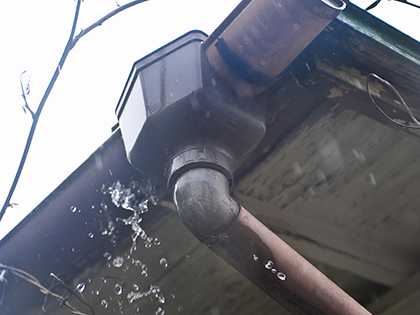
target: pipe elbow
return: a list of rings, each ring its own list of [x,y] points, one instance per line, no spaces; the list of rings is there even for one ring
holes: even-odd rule
[[[212,244],[225,235],[239,214],[240,206],[229,196],[229,182],[225,175],[216,170],[208,168],[195,168],[187,171],[178,178],[174,186],[173,197],[179,216],[188,229],[202,242],[208,244]]]

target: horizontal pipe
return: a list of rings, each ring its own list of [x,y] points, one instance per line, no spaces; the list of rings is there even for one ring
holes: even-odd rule
[[[236,10],[232,13],[235,17],[226,19],[231,23],[222,23],[221,28],[215,31],[203,45],[211,65],[215,71],[224,82],[240,96],[257,96],[263,92],[270,83],[275,84],[277,78],[287,67],[313,40],[345,7],[345,3],[340,0],[267,0],[251,1],[247,0],[245,5],[241,6],[241,11]]]
[[[227,178],[217,170],[202,168],[188,170],[177,179],[174,188],[174,201],[178,212],[183,222],[195,236],[212,250],[293,314],[330,315],[364,315],[370,313],[295,251],[264,225],[243,208],[238,205],[229,195],[229,184]]]

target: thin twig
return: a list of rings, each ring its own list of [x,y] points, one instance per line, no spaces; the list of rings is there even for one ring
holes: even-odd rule
[[[120,12],[129,8],[135,5],[148,1],[149,0],[137,0],[128,3],[119,7],[100,19],[99,20],[88,27],[84,29],[76,36],[75,40],[76,42],[92,30],[98,26],[101,26],[103,22],[104,22]]]
[[[412,6],[416,8],[420,8],[420,6],[413,3],[409,2],[406,0],[395,0],[395,1]],[[381,1],[382,0],[377,0],[374,2],[365,9],[367,11],[368,11],[376,7]]]
[[[406,0],[395,0],[395,1],[404,3],[405,4],[412,6],[416,8],[420,8],[420,6],[413,3],[409,2]]]
[[[42,286],[38,279],[37,279],[32,275],[25,271],[17,268],[5,265],[1,263],[0,264],[0,268],[6,269],[7,270],[12,274],[30,283],[39,288],[40,292],[46,295],[50,295],[56,299],[61,302],[65,302],[63,304],[68,308],[69,308],[72,313],[78,315],[88,315],[79,311],[68,302],[65,298],[60,295],[53,292]],[[88,306],[92,311],[93,312],[92,306]]]
[[[88,307],[91,311],[93,315],[95,314],[95,313],[92,307],[81,297],[70,287],[63,281],[54,274],[52,272],[50,275],[60,282],[69,292],[73,295],[82,303]]]
[[[21,87],[22,95],[23,98],[25,103],[23,107],[23,108],[26,114],[26,108],[30,113],[33,120],[34,117],[34,113],[29,106],[27,100],[26,95],[29,93],[24,89],[22,81],[22,76],[25,72],[26,74],[26,70],[22,72],[20,78],[20,83]],[[28,85],[29,87],[29,82]]]
[[[60,69],[64,63],[70,50],[71,50],[75,29],[77,22],[80,9],[80,5],[82,0],[78,0],[75,15],[71,32],[70,36],[64,51],[62,55],[58,66],[46,90],[34,115],[30,131],[28,137],[21,160],[13,182],[0,213],[0,221],[10,205],[10,201],[18,182],[26,160],[33,138],[39,118],[43,108],[58,77]]]
[[[78,0],[77,3],[76,10],[71,31],[70,36],[55,72],[44,94],[36,111],[32,116],[33,119],[31,127],[19,165],[9,192],[3,205],[0,211],[0,221],[7,210],[11,205],[10,201],[16,188],[18,182],[24,166],[33,138],[40,115],[45,104],[65,62],[69,52],[75,46],[79,39],[98,26],[118,13],[135,5],[146,1],[148,0],[136,0],[119,7],[84,30],[76,36],[74,36],[82,0]]]

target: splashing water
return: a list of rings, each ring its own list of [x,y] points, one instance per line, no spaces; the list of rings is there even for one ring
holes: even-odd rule
[[[124,261],[124,258],[120,256],[116,256],[113,261],[113,266],[117,268],[119,268],[123,265]]]
[[[271,270],[273,268],[274,264],[270,259],[265,265],[265,268],[269,270]]]
[[[284,273],[280,272],[278,273],[277,274],[278,279],[282,281],[286,280],[286,275]]]
[[[148,203],[151,202],[156,205],[158,200],[155,195],[154,186],[149,182],[147,186],[143,186],[134,181],[131,181],[127,188],[120,181],[116,181],[108,190],[112,201],[116,206],[124,209],[133,211],[133,214],[127,218],[117,218],[117,221],[123,222],[126,225],[130,225],[133,232],[131,236],[132,238],[132,246],[130,250],[130,256],[137,248],[137,239],[139,238],[145,241],[145,247],[149,248],[153,245],[159,245],[160,243],[157,238],[149,237],[148,236],[145,230],[143,230],[140,224],[142,221],[141,215],[149,210]]]
[[[139,260],[135,259],[132,259],[131,264],[132,262],[132,265],[139,267],[142,269],[141,275],[145,276],[146,278],[148,275],[148,270],[146,265]]]
[[[121,285],[119,283],[115,284],[114,289],[114,290],[117,295],[121,295],[123,293],[123,289]]]
[[[160,265],[164,267],[165,268],[169,267],[168,266],[168,262],[166,258],[161,258],[160,261]]]
[[[157,301],[162,304],[166,301],[164,296],[160,293],[160,287],[155,285],[150,285],[150,287],[148,291],[142,292],[137,292],[131,291],[131,292],[127,294],[127,299],[130,304],[139,299],[150,296],[156,298]]]
[[[277,278],[282,281],[286,280],[286,275],[284,273],[276,271],[278,270],[274,268],[274,264],[270,259],[264,266],[266,269],[271,270],[272,273],[277,275]]]
[[[119,181],[117,181],[108,189],[111,197],[112,202],[118,207],[122,207],[124,209],[138,212],[143,213],[148,211],[147,203],[142,202],[146,199],[151,201],[155,206],[158,200],[155,195],[154,186],[149,182],[146,186],[141,185],[135,181],[130,182],[128,189]]]
[[[131,236],[132,244],[130,250],[125,255],[113,257],[109,252],[104,253],[104,258],[109,261],[107,265],[117,268],[121,268],[121,271],[125,271],[131,266],[137,267],[141,268],[141,276],[148,277],[148,267],[138,259],[132,257],[137,248],[137,240],[143,240],[145,248],[159,245],[160,241],[156,238],[148,235],[141,225],[143,220],[142,215],[149,210],[149,203],[156,204],[158,200],[155,194],[152,184],[144,187],[133,181],[127,186],[118,181],[107,188],[104,185],[101,190],[104,195],[109,194],[112,202],[116,206],[132,212],[128,217],[124,218],[119,217],[114,221],[108,211],[107,205],[103,201],[101,205],[101,213],[105,214],[107,221],[102,224],[101,231],[102,235],[108,235],[114,237],[116,246],[117,232],[115,222],[130,226],[132,231]],[[119,282],[114,287],[114,291],[118,298],[118,303],[122,313],[123,297],[125,296],[130,304],[137,300],[147,297],[154,300],[163,305],[166,301],[159,286],[151,284],[149,289],[145,291],[140,291],[140,287],[136,284],[133,284],[133,291],[126,293]],[[159,262],[162,267],[168,268],[168,260],[162,256]],[[159,307],[155,313],[159,315],[164,315],[165,313],[163,309]]]
[[[108,306],[108,303],[104,298],[101,302],[101,305],[105,308],[109,307]]]
[[[84,292],[84,291],[86,287],[85,283],[82,282],[80,283],[76,286],[76,290],[81,293]]]

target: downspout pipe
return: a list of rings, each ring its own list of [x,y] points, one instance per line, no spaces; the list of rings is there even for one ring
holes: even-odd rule
[[[224,82],[228,86],[239,96],[246,97],[254,97],[260,95],[267,87],[275,84],[280,79],[280,75],[287,67],[346,6],[342,0],[262,0],[256,1],[244,0],[239,5],[225,21],[214,32],[205,42],[203,46],[213,69]]]
[[[246,210],[235,202],[229,195],[229,181],[222,173],[216,170],[207,168],[195,168],[187,171],[178,178],[174,186],[173,197],[179,215],[184,223],[198,239],[264,291],[275,300],[293,314],[363,315],[370,313],[295,251]]]

